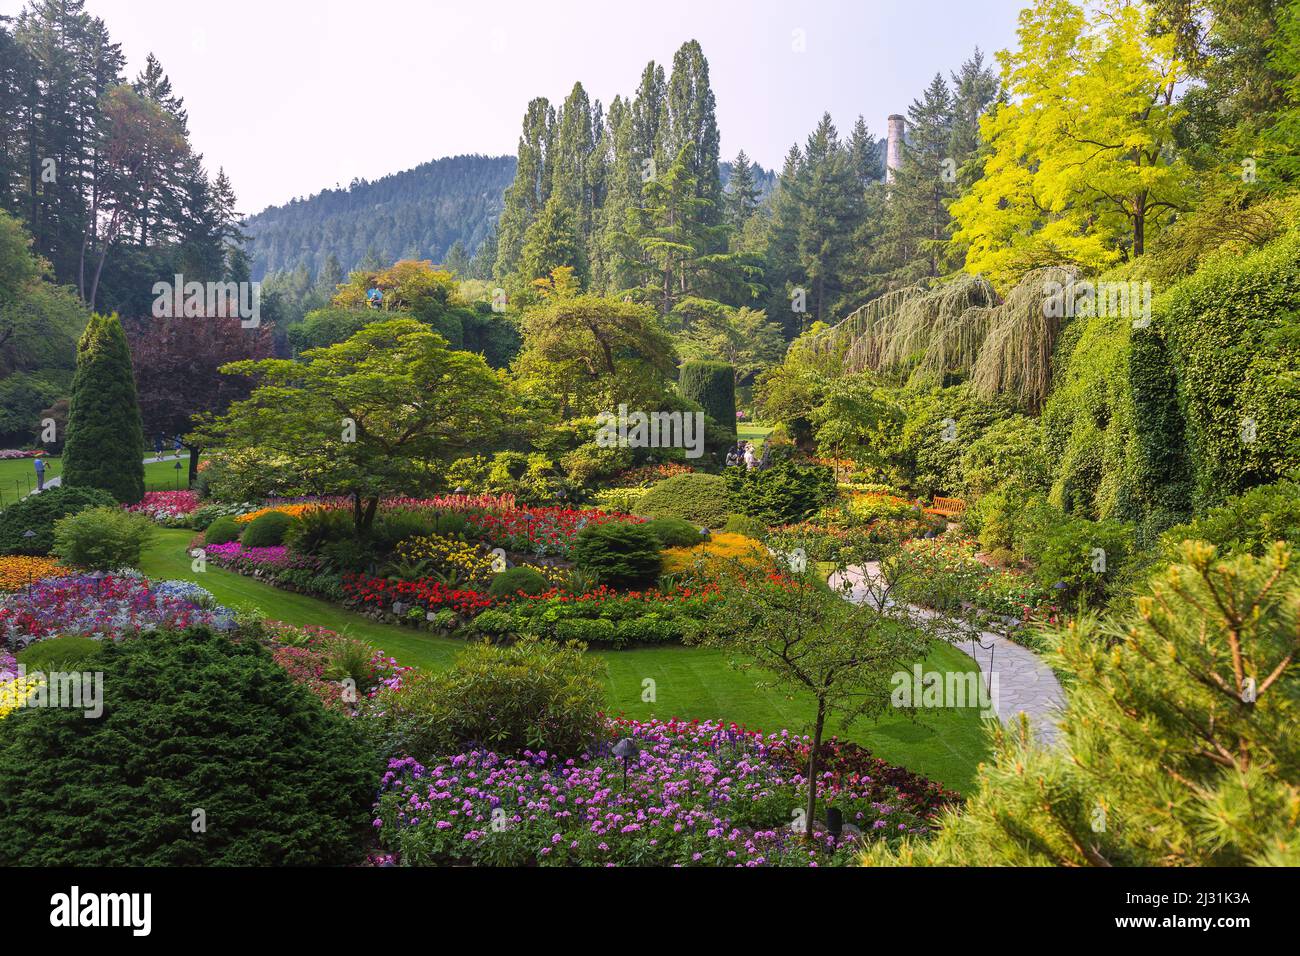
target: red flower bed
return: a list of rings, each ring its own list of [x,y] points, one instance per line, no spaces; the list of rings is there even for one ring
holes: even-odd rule
[[[342,588],[348,599],[364,607],[372,607],[387,610],[396,602],[423,607],[430,612],[448,608],[464,615],[474,615],[493,606],[493,598],[473,590],[449,588],[430,578],[413,581],[401,581],[356,574],[349,574],[344,577]]]
[[[539,507],[469,515],[468,526],[490,544],[510,551],[539,555],[567,555],[573,538],[585,527],[613,522],[643,523],[645,519],[618,513],[557,507]]]

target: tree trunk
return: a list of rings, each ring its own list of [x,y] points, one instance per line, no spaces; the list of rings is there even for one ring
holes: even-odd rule
[[[1140,193],[1135,197],[1134,212],[1134,257],[1144,255],[1144,241],[1146,206],[1146,191]]]
[[[186,446],[190,453],[189,468],[189,487],[193,487],[197,479],[199,459],[202,451],[202,447],[191,445]]]
[[[819,754],[825,722],[825,705],[823,701],[819,700],[813,740],[808,763],[808,778],[809,788],[806,809],[805,832],[805,841],[809,843],[813,842],[813,831],[818,792]]]

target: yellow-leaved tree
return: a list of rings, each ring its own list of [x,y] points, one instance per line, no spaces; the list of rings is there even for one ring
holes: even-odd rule
[[[1173,150],[1173,131],[1180,112],[1175,93],[1181,70],[1172,38],[1148,36],[1142,5],[1134,0],[1106,0],[1088,12],[1068,0],[1037,0],[1019,15],[1019,49],[999,54],[1006,100],[980,121],[986,149],[983,177],[950,208],[956,223],[955,241],[967,247],[966,270],[987,276],[1004,288],[1030,268],[1048,264],[1077,264],[1092,272],[1143,252],[1152,233],[1184,206],[1190,170]]]

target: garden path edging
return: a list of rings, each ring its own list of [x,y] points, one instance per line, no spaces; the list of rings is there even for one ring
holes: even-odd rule
[[[1060,742],[1060,732],[1057,724],[1065,703],[1065,694],[1054,672],[1038,655],[1001,634],[989,631],[974,632],[968,624],[925,608],[909,606],[908,611],[917,617],[932,620],[937,618],[946,622],[950,629],[961,633],[961,638],[952,637],[949,642],[975,661],[982,675],[996,674],[998,685],[994,705],[1000,720],[1006,724],[1022,713],[1027,716],[1036,739],[1052,746]],[[859,603],[867,596],[863,582],[864,574],[874,581],[880,574],[878,562],[870,562],[863,566],[847,568],[846,577],[850,584],[849,598]],[[840,576],[835,573],[830,580],[831,587],[836,587]],[[977,637],[980,646],[972,647],[972,637]]]

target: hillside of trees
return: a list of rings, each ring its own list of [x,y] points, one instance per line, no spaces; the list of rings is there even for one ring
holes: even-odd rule
[[[346,270],[390,264],[400,258],[461,264],[481,246],[501,212],[502,194],[515,175],[515,158],[465,155],[435,160],[373,181],[355,179],[347,188],[333,189],[264,210],[248,219],[249,252],[254,280],[303,266],[315,277],[332,254]]]

